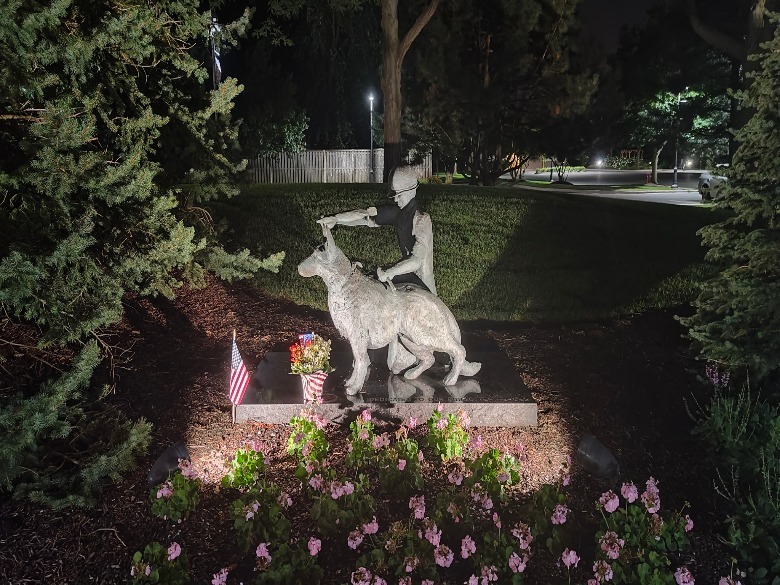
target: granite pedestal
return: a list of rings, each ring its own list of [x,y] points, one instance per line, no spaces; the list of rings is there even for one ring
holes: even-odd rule
[[[369,407],[376,413],[401,420],[411,415],[425,422],[439,403],[446,412],[466,411],[473,426],[506,427],[533,426],[537,425],[537,405],[507,356],[492,338],[463,335],[468,360],[482,362],[481,371],[474,377],[461,377],[454,386],[445,386],[442,382],[449,365],[449,357],[438,353],[436,364],[415,380],[407,380],[401,375],[393,375],[386,367],[387,348],[370,351],[371,363],[368,377],[359,395],[346,396],[343,383],[352,371],[352,355],[347,342],[332,342],[331,365],[336,369],[326,379],[323,390],[323,403],[314,407],[325,417],[336,422],[348,419],[350,415]],[[290,356],[288,347],[276,347],[269,351],[254,373],[242,404],[236,407],[236,422],[253,420],[285,425],[305,407],[300,376],[290,374]]]

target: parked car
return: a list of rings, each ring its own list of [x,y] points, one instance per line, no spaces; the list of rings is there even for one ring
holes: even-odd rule
[[[710,171],[705,171],[699,176],[698,183],[698,189],[703,201],[710,200],[717,197],[723,185],[727,180],[726,176],[718,175],[713,175]]]

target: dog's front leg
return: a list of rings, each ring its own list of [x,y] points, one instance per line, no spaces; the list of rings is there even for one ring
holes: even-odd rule
[[[368,375],[368,369],[370,361],[367,348],[367,345],[359,344],[360,345],[351,344],[353,356],[353,370],[351,375],[345,382],[345,390],[347,395],[355,395],[360,392]]]

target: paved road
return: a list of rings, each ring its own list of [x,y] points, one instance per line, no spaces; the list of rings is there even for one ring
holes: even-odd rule
[[[576,185],[603,185],[607,186],[620,185],[635,185],[647,183],[648,171],[597,169],[588,169],[584,171],[567,173],[565,180]],[[696,189],[699,175],[704,171],[701,170],[678,170],[678,183],[680,187]],[[671,186],[673,179],[673,169],[658,169],[658,184],[667,186]],[[528,171],[524,177],[529,180],[537,179],[542,180],[550,178],[548,173],[538,175]],[[557,174],[552,175],[557,181]]]
[[[702,171],[698,170],[678,171],[678,188],[673,190],[650,191],[646,190],[636,191],[627,190],[623,191],[577,190],[573,189],[568,191],[563,187],[555,188],[556,191],[565,192],[583,196],[600,197],[681,205],[698,205],[702,203],[701,197],[697,191],[698,177]],[[643,171],[590,170],[570,173],[565,179],[574,185],[588,185],[619,186],[640,185],[645,183],[647,173]],[[658,172],[659,184],[670,186],[673,178],[673,171],[663,169]],[[543,179],[544,175],[526,174],[527,179]],[[550,192],[550,188],[522,186],[524,188],[535,189]]]

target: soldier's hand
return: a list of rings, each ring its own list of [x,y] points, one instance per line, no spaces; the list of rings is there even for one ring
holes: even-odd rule
[[[333,229],[337,224],[337,219],[333,216],[327,216],[317,220],[317,223],[328,228],[329,229]]]
[[[377,276],[380,282],[385,282],[389,279],[386,272],[381,268],[377,268]]]

